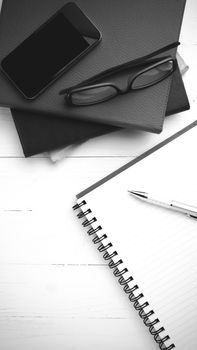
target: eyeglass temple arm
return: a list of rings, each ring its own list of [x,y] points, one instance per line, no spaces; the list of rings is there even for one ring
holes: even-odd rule
[[[119,72],[120,70],[128,68],[139,64],[143,61],[155,56],[159,55],[159,54],[177,47],[181,44],[177,41],[155,51],[150,54],[149,54],[133,60],[117,66],[106,70],[92,77],[87,79],[82,82],[71,87],[67,88],[64,89],[59,92],[59,95],[62,95],[71,90],[75,88],[79,88],[90,83],[92,83],[96,80],[103,78],[101,77],[106,77],[112,73],[115,72]]]

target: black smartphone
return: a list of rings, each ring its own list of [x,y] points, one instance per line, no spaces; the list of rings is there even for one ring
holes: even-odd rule
[[[75,3],[69,2],[57,12],[46,22],[42,25],[31,35],[1,61],[1,67],[3,71],[25,98],[30,99],[34,99],[42,92],[63,73],[100,42],[101,38],[101,33],[90,20]]]

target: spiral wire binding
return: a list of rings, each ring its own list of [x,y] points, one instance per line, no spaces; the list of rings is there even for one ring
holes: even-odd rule
[[[120,267],[123,262],[121,259],[116,262],[113,261],[113,258],[119,254],[115,251],[110,254],[106,251],[113,246],[111,242],[105,245],[104,241],[108,238],[106,234],[104,234],[100,237],[96,236],[97,232],[102,230],[102,227],[100,225],[95,228],[90,227],[87,232],[89,236],[96,235],[92,240],[95,245],[98,245],[97,250],[102,253],[104,253],[103,256],[104,260],[108,262],[109,268],[113,270],[113,273],[115,277],[119,278],[118,282],[122,286],[125,293],[127,294],[130,301],[135,309],[138,313],[141,318],[161,350],[170,350],[175,348],[174,344],[167,346],[164,344],[171,338],[167,335],[161,339],[161,333],[165,331],[164,327],[160,327],[160,328],[156,330],[155,325],[159,325],[160,321],[157,317],[152,321],[150,321],[150,317],[156,313],[152,310],[146,313],[144,309],[149,306],[149,302],[140,303],[140,300],[145,296],[141,293],[137,296],[133,293],[140,288],[136,284],[132,287],[129,286],[129,283],[135,279],[131,276],[126,279],[122,276],[129,271],[125,268],[121,270]],[[73,211],[80,210],[80,211],[77,215],[78,218],[81,219],[92,213],[91,209],[87,209],[84,213],[81,208],[88,203],[84,200],[82,202],[73,206]],[[81,224],[86,228],[92,225],[92,224],[98,220],[94,217],[89,220],[87,219]]]

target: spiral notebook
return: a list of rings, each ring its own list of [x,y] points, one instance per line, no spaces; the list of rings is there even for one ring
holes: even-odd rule
[[[197,189],[196,182],[197,174],[196,159],[197,137],[197,121],[168,139],[97,183],[77,196],[77,203],[74,208],[78,214],[79,219],[83,217],[83,226],[87,229],[88,233],[122,286],[130,301],[158,344],[158,348],[170,350],[174,348],[181,350],[192,350],[197,349],[197,258],[197,219],[192,219],[181,213],[149,204],[134,198],[128,193],[129,189],[140,190],[167,196],[169,198],[197,206]],[[143,337],[149,337],[148,333],[144,331]]]

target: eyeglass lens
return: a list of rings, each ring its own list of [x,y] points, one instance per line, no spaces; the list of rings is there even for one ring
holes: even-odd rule
[[[170,60],[157,66],[141,74],[133,81],[131,85],[131,89],[135,89],[135,90],[152,85],[162,80],[171,73],[173,72],[174,65],[173,60]]]
[[[96,103],[104,101],[109,99],[117,95],[117,90],[111,86],[102,86],[95,88],[91,88],[91,87],[88,89],[77,91],[73,91],[71,96],[72,100],[72,103],[75,105],[87,105]]]

